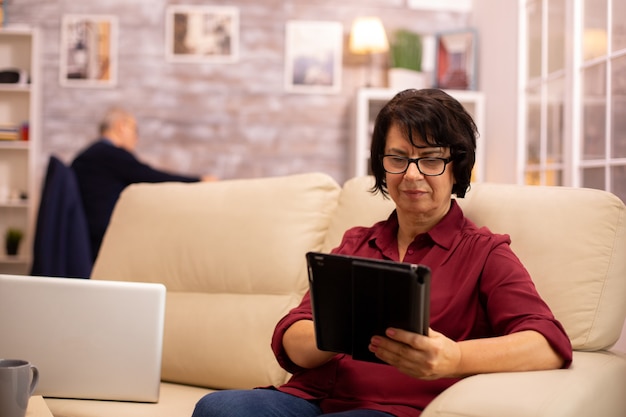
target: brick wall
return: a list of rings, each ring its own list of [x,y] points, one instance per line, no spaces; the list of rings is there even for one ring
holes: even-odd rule
[[[41,57],[43,82],[41,144],[39,148],[38,171],[40,176],[51,153],[68,162],[96,136],[97,123],[105,110],[112,105],[122,105],[137,114],[140,130],[139,157],[155,166],[183,173],[211,173],[223,178],[241,178],[280,175],[313,171],[326,172],[342,183],[348,176],[348,149],[353,114],[351,104],[357,88],[364,84],[363,58],[351,55],[346,49],[351,20],[360,15],[380,15],[388,32],[401,27],[425,33],[464,27],[470,16],[457,13],[418,11],[407,8],[405,0],[356,0],[339,2],[332,0],[240,0],[225,1],[105,0],[7,0],[6,19],[8,24],[26,24],[39,27],[42,33]],[[240,60],[235,63],[169,63],[164,59],[165,9],[170,4],[225,5],[238,7],[240,19]],[[325,20],[342,22],[344,34],[343,81],[340,94],[297,94],[285,92],[283,86],[284,67],[285,23],[289,20]],[[63,88],[59,82],[60,25],[62,15],[71,14],[114,14],[119,18],[118,81],[114,88]]]

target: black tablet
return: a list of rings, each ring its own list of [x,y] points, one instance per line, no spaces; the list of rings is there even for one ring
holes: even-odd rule
[[[430,269],[422,265],[396,262],[343,255],[308,252],[306,256],[308,267],[309,284],[316,335],[317,347],[322,350],[350,354],[355,359],[376,362],[382,362],[367,349],[372,335],[383,335],[386,328],[395,327],[426,335],[428,331],[430,314]]]

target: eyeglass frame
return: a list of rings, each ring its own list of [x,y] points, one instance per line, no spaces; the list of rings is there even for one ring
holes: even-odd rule
[[[404,174],[408,169],[411,163],[415,163],[418,170],[423,176],[439,176],[443,174],[446,170],[447,165],[453,161],[452,157],[445,158],[441,157],[428,157],[410,158],[405,156],[392,154],[384,154],[380,156],[381,164],[385,172],[391,174]],[[420,169],[419,162],[421,160],[427,160],[440,160],[444,162],[442,171],[438,174],[429,174],[425,173]],[[405,169],[401,171],[395,172],[388,171],[385,167],[384,162],[384,157],[392,157],[405,160],[407,164]]]

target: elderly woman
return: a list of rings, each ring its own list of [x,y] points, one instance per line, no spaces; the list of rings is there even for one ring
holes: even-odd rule
[[[286,417],[331,416],[362,417],[387,416],[417,417],[434,397],[463,377],[480,373],[553,369],[570,366],[572,358],[571,345],[565,331],[537,292],[527,271],[512,251],[508,235],[499,235],[478,227],[465,217],[452,195],[463,197],[468,189],[475,159],[476,127],[471,117],[457,100],[438,89],[402,91],[387,103],[377,117],[371,147],[371,167],[376,182],[373,190],[393,199],[396,208],[389,218],[370,227],[357,227],[347,231],[335,253],[428,265],[432,271],[430,328],[428,337],[390,327],[384,334],[372,337],[369,349],[386,364],[358,361],[347,355],[317,350],[309,294],[277,324],[271,345],[280,364],[294,376],[283,386],[251,390],[215,392],[198,401],[193,417],[225,416],[282,416]]]

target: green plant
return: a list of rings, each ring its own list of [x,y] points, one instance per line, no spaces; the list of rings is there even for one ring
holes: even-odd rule
[[[6,233],[5,237],[6,253],[9,255],[16,255],[19,247],[19,244],[23,236],[23,232],[19,229],[13,228],[9,228]]]
[[[23,233],[20,229],[14,228],[9,228],[6,233],[6,239],[9,241],[19,241],[23,237]]]
[[[390,64],[392,68],[403,68],[419,72],[421,72],[422,62],[422,39],[420,34],[404,29],[400,29],[394,32],[393,40],[390,46]]]

